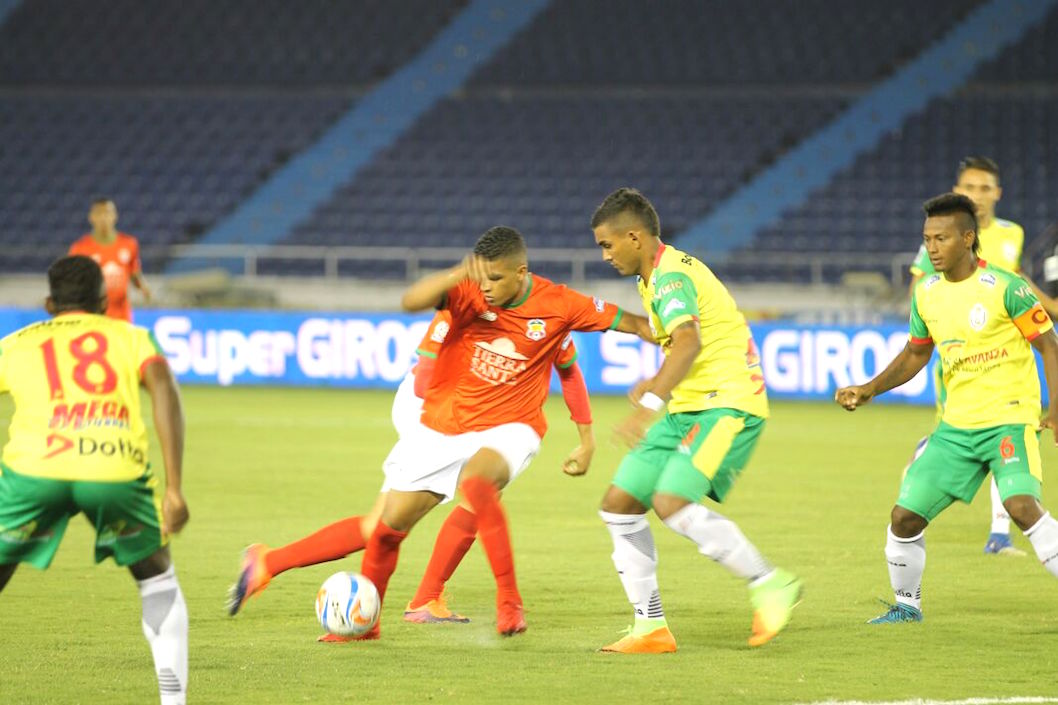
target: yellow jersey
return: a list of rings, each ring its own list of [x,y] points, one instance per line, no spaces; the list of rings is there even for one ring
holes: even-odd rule
[[[156,360],[166,360],[151,333],[128,322],[76,311],[33,324],[0,339],[0,393],[11,393],[15,408],[1,464],[20,474],[51,479],[112,482],[125,481],[141,477],[147,469],[148,435],[142,419],[139,388],[145,366]]]
[[[1014,222],[994,217],[992,223],[986,228],[980,229],[978,235],[980,247],[979,257],[987,263],[1012,272],[1021,273],[1021,259],[1024,241],[1024,232],[1021,226]],[[935,270],[930,261],[924,245],[922,244],[910,269],[912,275],[919,276],[934,274]]]
[[[910,340],[916,343],[934,343],[941,359],[943,381],[947,394],[942,420],[954,427],[968,429],[985,428],[1008,424],[1036,424],[1041,412],[1040,387],[1035,360],[1030,341],[1053,329],[1053,324],[1028,284],[1015,273],[983,263],[970,277],[959,282],[950,282],[939,274],[928,275],[918,283],[913,291],[910,320]]]
[[[654,268],[647,282],[638,277],[638,289],[652,329],[666,357],[671,350],[671,332],[688,321],[696,322],[700,332],[701,348],[687,376],[674,388],[667,406],[669,414],[717,408],[733,408],[764,418],[770,414],[758,352],[747,323],[728,291],[707,266],[697,259],[663,243],[655,256]]]

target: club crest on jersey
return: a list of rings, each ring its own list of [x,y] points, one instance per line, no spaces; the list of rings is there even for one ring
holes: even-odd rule
[[[118,258],[123,264],[127,264],[131,258],[131,252],[125,248],[121,248],[118,253]]]
[[[430,341],[438,343],[443,343],[449,331],[450,327],[447,321],[440,321],[434,329],[430,336]]]
[[[972,329],[976,331],[982,330],[986,325],[988,317],[987,311],[981,303],[976,303],[970,311],[969,316],[969,323]]]
[[[497,313],[488,310],[478,315],[478,317],[489,322],[494,322],[497,318]]]
[[[470,362],[470,371],[477,377],[495,386],[503,384],[514,384],[517,380],[517,376],[527,368],[527,362],[529,358],[518,352],[513,341],[507,338],[499,338],[490,342],[484,341],[476,342]]]
[[[544,320],[536,318],[528,321],[526,333],[526,337],[534,341],[542,340],[546,335],[546,325]]]
[[[982,274],[979,278],[979,282],[980,282],[990,287],[994,287],[997,281],[995,276],[992,274],[987,272]]]

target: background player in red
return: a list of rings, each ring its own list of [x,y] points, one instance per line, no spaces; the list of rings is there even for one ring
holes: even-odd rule
[[[108,303],[106,316],[132,321],[131,307],[128,299],[128,286],[130,281],[138,288],[146,301],[151,301],[151,292],[143,276],[138,241],[131,235],[116,231],[118,213],[114,201],[106,197],[96,199],[91,205],[88,216],[92,231],[78,239],[69,249],[68,255],[83,255],[92,258],[101,268],[105,277]]]
[[[380,520],[366,547],[361,571],[374,582],[383,598],[397,560],[400,545],[412,527],[435,506],[454,497],[458,486],[477,518],[477,532],[497,583],[497,631],[506,636],[526,631],[522,601],[516,582],[508,527],[497,492],[523,472],[537,452],[547,424],[541,409],[547,395],[551,368],[570,330],[599,331],[611,328],[649,336],[647,319],[625,314],[614,305],[588,297],[529,273],[526,246],[518,230],[501,226],[488,229],[462,264],[421,279],[406,292],[401,302],[407,311],[445,308],[452,314],[452,330],[438,357],[433,381],[425,400],[422,427],[399,440],[385,462],[389,490]],[[489,308],[483,313],[473,305],[482,293]]]

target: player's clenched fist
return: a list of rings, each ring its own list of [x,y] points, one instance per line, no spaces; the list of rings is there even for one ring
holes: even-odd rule
[[[857,407],[867,403],[873,396],[863,384],[859,386],[851,386],[838,389],[835,395],[835,401],[849,411],[854,411]]]

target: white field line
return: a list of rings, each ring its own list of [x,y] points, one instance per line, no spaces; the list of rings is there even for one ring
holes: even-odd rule
[[[796,705],[1036,705],[1040,703],[1058,703],[1058,698],[1034,697],[1024,698],[968,698],[964,700],[925,700],[921,699],[909,700],[868,701],[862,700],[825,700],[812,703],[800,703]]]

